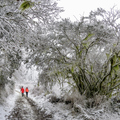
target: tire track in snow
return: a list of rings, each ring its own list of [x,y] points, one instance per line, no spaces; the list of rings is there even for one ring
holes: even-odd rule
[[[24,97],[18,97],[18,98],[15,103],[15,106],[12,111],[11,111],[9,116],[6,116],[6,120],[52,120],[52,115],[47,115],[44,110],[43,112],[39,106],[38,108],[38,106],[32,99]]]

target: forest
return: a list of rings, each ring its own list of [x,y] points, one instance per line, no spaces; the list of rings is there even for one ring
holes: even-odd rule
[[[109,11],[104,10],[103,8],[99,8],[95,11],[91,11],[88,16],[81,16],[79,22],[78,20],[74,21],[74,22],[67,18],[63,19],[60,18],[59,14],[64,11],[63,8],[57,6],[57,1],[49,0],[30,0],[32,1],[24,0],[1,0],[0,3],[0,103],[2,103],[4,94],[1,93],[5,90],[5,86],[8,84],[14,90],[15,81],[11,80],[15,71],[19,69],[23,62],[28,70],[31,66],[35,66],[39,74],[37,82],[37,86],[42,85],[47,93],[51,90],[54,85],[59,85],[62,90],[63,94],[70,96],[72,100],[75,98],[75,94],[77,95],[77,99],[82,96],[84,96],[84,100],[92,99],[92,101],[87,103],[87,107],[94,107],[99,105],[103,102],[107,101],[113,98],[120,100],[119,96],[120,88],[120,10],[116,9],[116,7],[112,7]],[[64,85],[68,85],[67,90],[64,90]],[[99,101],[96,100],[99,96]],[[24,57],[24,53],[26,54]]]

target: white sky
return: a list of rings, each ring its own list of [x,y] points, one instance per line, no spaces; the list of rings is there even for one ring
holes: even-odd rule
[[[64,8],[65,12],[61,14],[60,15],[64,18],[69,18],[73,20],[75,20],[75,16],[78,20],[79,19],[81,15],[88,15],[91,10],[93,10],[93,11],[100,7],[106,10],[110,10],[110,8],[113,8],[111,7],[116,6],[117,9],[120,9],[120,0],[62,0],[58,1],[59,5],[58,3],[59,6]]]

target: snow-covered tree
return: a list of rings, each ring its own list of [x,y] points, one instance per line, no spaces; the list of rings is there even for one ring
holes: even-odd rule
[[[55,2],[51,0],[35,0],[31,1],[17,0],[10,0],[12,1],[6,0],[1,0],[0,3],[0,51],[1,49],[0,55],[2,55],[0,65],[1,63],[0,70],[1,76],[3,75],[6,77],[5,78],[2,82],[2,79],[0,79],[0,83],[3,84],[3,81],[7,80],[8,77],[11,77],[14,70],[19,68],[20,64],[23,59],[22,53],[22,49],[29,50],[31,49],[31,45],[34,48],[36,48],[37,42],[35,41],[39,41],[41,40],[40,36],[42,33],[42,31],[41,30],[45,28],[47,25],[49,23],[57,19],[57,15],[62,11],[59,7],[58,9],[56,2]]]
[[[66,19],[62,21],[51,24],[49,29],[45,32],[43,36],[41,36],[41,41],[38,41],[36,48],[30,53],[31,63],[33,63],[43,70],[42,73],[48,80],[47,82],[55,81],[56,83],[57,79],[61,84],[66,82],[77,88],[80,94],[84,94],[88,97],[92,97],[97,94],[106,95],[110,96],[115,88],[119,86],[119,76],[111,71],[112,70],[114,71],[115,67],[118,67],[119,61],[117,58],[119,58],[118,51],[119,53],[119,30],[117,21],[119,20],[119,13],[113,9],[109,12],[102,9],[98,9],[97,11],[93,12],[92,11],[88,17],[82,17],[80,21],[72,23],[72,22]],[[110,63],[111,59],[112,61],[117,54],[117,57],[114,61],[114,65]],[[107,59],[106,53],[110,53],[111,57]],[[112,77],[109,75],[114,74]],[[113,16],[112,18],[108,16]],[[111,66],[111,69],[108,68]],[[113,77],[116,76],[118,77]],[[43,80],[45,79],[40,79]],[[113,83],[114,80],[114,85]]]

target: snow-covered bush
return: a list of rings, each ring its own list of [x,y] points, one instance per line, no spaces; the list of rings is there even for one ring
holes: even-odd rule
[[[32,91],[31,94],[33,94],[35,96],[40,96],[41,94],[45,94],[45,90],[43,86],[35,86],[37,87],[33,87],[35,88],[30,91]]]

